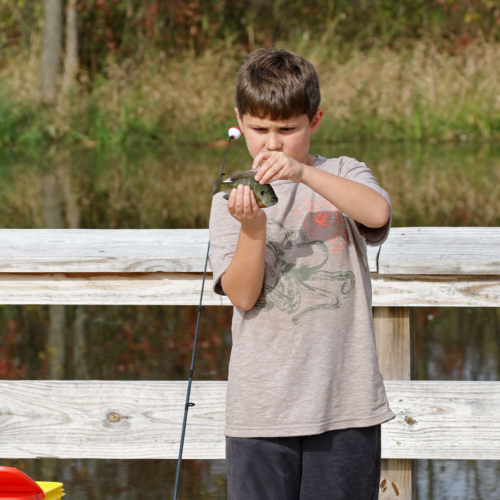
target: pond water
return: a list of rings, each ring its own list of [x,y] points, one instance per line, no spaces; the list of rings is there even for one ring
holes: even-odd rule
[[[209,227],[211,177],[219,176],[224,147],[178,144],[159,150],[132,151],[53,147],[38,153],[7,151],[0,153],[0,228],[60,227],[85,228],[170,228]],[[188,380],[198,306],[72,306],[0,305],[0,379],[129,380]],[[500,221],[500,145],[313,144],[310,152],[329,157],[347,155],[366,162],[383,188],[392,196],[393,226],[498,226]],[[424,308],[416,308],[415,335],[416,379],[421,380],[500,380],[500,317],[499,308]],[[167,499],[173,496],[177,460],[69,460],[47,459],[14,460],[3,458],[0,464],[18,467],[36,480],[63,481],[67,499],[92,500]],[[416,460],[417,499],[500,499],[500,461],[478,460]],[[226,380],[231,346],[231,307],[206,307],[201,320],[193,380]],[[183,460],[178,499],[226,499],[225,460]],[[243,141],[232,146],[225,172],[250,168],[251,163]],[[58,341],[62,355],[56,357],[49,346]]]

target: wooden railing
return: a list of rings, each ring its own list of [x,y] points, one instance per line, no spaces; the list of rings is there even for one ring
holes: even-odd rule
[[[379,360],[391,409],[398,417],[382,425],[382,457],[381,498],[411,499],[412,495],[412,459],[500,459],[500,382],[413,381],[413,308],[427,306],[478,307],[498,307],[500,303],[500,228],[417,227],[413,228],[392,228],[388,240],[380,247],[367,247],[372,280],[374,321]],[[198,305],[208,242],[208,230],[0,230],[0,304],[101,304]],[[178,455],[188,381],[141,382],[101,381],[31,381],[0,381],[0,458],[149,458],[176,459]],[[226,382],[194,381],[190,399],[196,405],[190,408],[183,457],[187,459],[225,459],[224,435]],[[212,293],[211,275],[207,275],[203,305],[231,305],[229,299]]]

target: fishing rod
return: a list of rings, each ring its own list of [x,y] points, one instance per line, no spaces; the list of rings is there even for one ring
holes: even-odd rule
[[[209,257],[210,242],[209,240],[201,290],[195,334],[191,365],[190,369],[184,416],[181,438],[179,455],[178,459],[173,500],[177,500],[177,495],[180,472],[184,440],[186,427],[188,410],[190,406],[195,406],[195,403],[189,402],[195,357],[196,346],[200,316],[202,310],[206,308],[202,307],[202,301],[204,288],[207,265]],[[237,127],[231,127],[228,132],[229,139],[224,158],[220,178],[220,182],[225,174],[224,169],[231,141],[231,140],[240,138],[242,134],[241,130]]]

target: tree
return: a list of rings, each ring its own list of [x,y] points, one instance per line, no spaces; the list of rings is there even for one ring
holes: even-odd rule
[[[66,22],[66,41],[64,65],[63,90],[63,93],[66,93],[75,80],[78,69],[78,34],[77,11],[77,0],[68,0]]]
[[[62,23],[63,19],[62,0],[44,0],[44,22],[43,41],[41,58],[40,73],[42,100],[48,103],[54,103],[57,91],[57,78],[60,71],[60,56],[62,48]]]

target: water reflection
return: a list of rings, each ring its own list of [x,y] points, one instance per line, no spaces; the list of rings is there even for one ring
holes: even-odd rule
[[[0,221],[3,228],[63,227],[104,229],[177,228],[208,228],[212,185],[211,178],[219,176],[224,149],[196,147],[176,144],[166,149],[125,152],[121,150],[101,151],[82,147],[69,150],[53,147],[47,151],[30,154],[0,151]],[[365,162],[372,170],[378,181],[390,195],[393,203],[393,226],[500,226],[500,144],[462,145],[347,144],[343,145],[313,145],[310,152],[329,157],[348,155]],[[252,167],[244,142],[233,144],[225,170],[227,174]]]
[[[173,497],[176,468],[176,460],[124,460],[98,459],[72,460],[43,459],[39,460],[1,460],[1,464],[19,468],[36,480],[51,480],[63,482],[66,495],[63,500],[167,500]],[[226,489],[226,473],[224,460],[184,460],[181,472],[181,481],[178,493],[178,500],[222,500],[227,498]]]
[[[189,372],[197,313],[197,306],[56,306],[64,312],[54,315],[52,306],[8,305],[0,307],[0,379],[127,380],[187,380]],[[231,308],[220,306],[207,306],[202,316],[197,345],[196,380],[227,380],[227,362],[231,347]],[[66,338],[64,343],[54,342],[54,329]]]
[[[1,227],[136,228],[208,227],[211,178],[219,173],[223,150],[191,147],[187,158],[185,145],[175,145],[167,150],[138,152],[53,149],[37,156],[8,152],[0,156],[0,216]],[[187,380],[197,314],[197,306],[0,306],[0,379],[129,380]],[[310,151],[327,156],[350,155],[366,162],[393,201],[393,226],[420,226],[500,225],[500,181],[500,156],[500,145],[424,146],[423,145],[319,145]],[[416,309],[416,378],[420,380],[499,380],[500,352],[500,314],[498,308],[425,308]],[[42,459],[38,460],[1,460],[0,464],[18,467],[36,479],[64,481],[68,499],[161,499],[173,497],[176,460],[70,460]],[[500,497],[500,461],[444,460],[416,460],[418,499],[491,499]],[[194,380],[226,380],[231,344],[231,310],[227,307],[207,307],[201,318]],[[183,460],[179,499],[226,499],[226,473],[224,460]],[[226,168],[227,173],[250,167],[244,143],[235,143]]]

